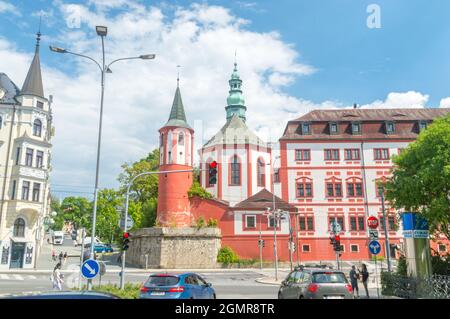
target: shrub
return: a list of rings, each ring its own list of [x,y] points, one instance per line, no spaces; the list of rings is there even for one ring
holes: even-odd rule
[[[200,216],[196,221],[196,225],[197,229],[198,229],[202,228],[206,226],[206,222],[203,216]]]
[[[139,284],[125,283],[124,288],[122,291],[116,284],[109,284],[98,286],[94,286],[91,288],[95,291],[110,293],[119,297],[123,299],[138,299],[139,297],[140,290],[141,286],[141,284]],[[85,285],[82,290],[86,290],[87,288]],[[74,290],[79,290],[75,288]]]
[[[407,264],[406,257],[403,255],[401,255],[398,261],[397,270],[397,274],[401,276],[407,276]]]
[[[218,223],[217,219],[210,218],[208,221],[207,226],[210,227],[218,227]]]
[[[225,246],[220,249],[218,254],[217,261],[226,265],[229,264],[238,262],[239,259],[238,258],[237,254],[229,247]]]
[[[188,197],[191,198],[195,196],[197,196],[204,199],[209,199],[213,197],[212,194],[211,194],[202,187],[201,186],[199,182],[195,181],[194,182],[188,192]]]

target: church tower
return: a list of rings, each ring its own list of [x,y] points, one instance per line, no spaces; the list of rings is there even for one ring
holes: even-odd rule
[[[234,69],[229,82],[230,89],[228,98],[227,99],[227,105],[225,108],[227,121],[231,119],[235,113],[244,123],[246,121],[246,117],[245,112],[246,112],[245,101],[243,96],[242,87],[242,81],[238,73],[237,67],[237,63],[235,61],[234,65]]]
[[[193,167],[193,157],[194,131],[187,123],[179,86],[179,79],[177,85],[169,120],[159,131],[160,135],[160,171],[185,170],[191,170]],[[189,227],[191,222],[190,206],[188,195],[188,191],[192,185],[193,176],[192,172],[182,172],[178,173],[159,174],[158,197],[157,222],[164,227]]]

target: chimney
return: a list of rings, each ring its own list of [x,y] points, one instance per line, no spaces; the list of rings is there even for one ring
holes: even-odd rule
[[[353,109],[357,109],[358,108],[358,104],[356,103],[353,104]]]

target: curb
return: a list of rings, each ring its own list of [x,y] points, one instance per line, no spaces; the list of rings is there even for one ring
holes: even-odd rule
[[[279,286],[281,283],[282,282],[278,283],[274,280],[270,280],[266,277],[263,277],[255,279],[255,282],[263,284],[275,286]]]

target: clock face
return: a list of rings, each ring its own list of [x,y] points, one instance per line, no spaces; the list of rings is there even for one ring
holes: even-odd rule
[[[1,99],[5,96],[6,92],[5,93],[4,89],[0,88],[0,99]]]

